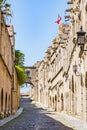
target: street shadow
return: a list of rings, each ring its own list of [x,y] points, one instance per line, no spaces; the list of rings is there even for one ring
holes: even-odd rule
[[[17,118],[13,120],[1,127],[0,126],[0,130],[74,130],[71,128],[66,126],[62,123],[61,122],[56,120],[49,116],[53,114],[54,115],[55,113],[53,112],[52,114],[51,110],[50,112],[45,109],[40,108],[42,107],[38,107],[34,104],[36,103],[33,103],[31,99],[27,98],[21,98],[20,101],[21,108],[22,106],[24,109],[23,113]]]

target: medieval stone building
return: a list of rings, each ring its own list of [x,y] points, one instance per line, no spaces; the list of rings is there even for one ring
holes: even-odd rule
[[[52,45],[47,48],[46,54],[44,58],[39,64],[37,67],[37,71],[38,79],[37,85],[38,93],[34,93],[33,93],[34,98],[37,94],[38,100],[38,101],[56,110],[57,111],[62,111],[80,119],[87,121],[87,51],[83,51],[87,49],[87,33],[85,39],[84,47],[82,50],[81,48],[77,43],[77,33],[80,29],[82,25],[83,29],[83,30],[87,32],[87,0],[72,0],[67,2],[70,6],[69,5],[70,9],[66,9],[67,14],[65,17],[70,19],[70,23],[68,24],[63,24],[59,25],[59,32],[57,37],[53,40]],[[33,79],[33,74],[32,77]]]
[[[14,67],[15,52],[14,37],[14,30],[12,25],[6,25],[6,23],[2,13],[0,11],[0,118],[5,118],[3,117],[10,115],[8,114],[15,113],[17,111],[19,104],[18,97],[19,99],[19,89],[17,77]]]

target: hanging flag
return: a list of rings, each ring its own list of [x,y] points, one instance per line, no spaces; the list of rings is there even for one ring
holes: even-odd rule
[[[62,19],[62,17],[58,15],[58,19],[54,22],[58,24],[59,24]]]
[[[70,19],[69,18],[65,18],[65,22],[68,22]]]
[[[66,10],[64,16],[65,14],[65,22],[68,22],[70,20],[70,16],[66,14]]]

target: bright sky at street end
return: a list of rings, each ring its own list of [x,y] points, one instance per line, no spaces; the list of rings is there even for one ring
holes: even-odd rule
[[[50,45],[52,44],[52,40],[57,36],[58,32],[58,24],[54,22],[57,20],[58,16],[58,14],[63,17],[62,18],[61,24],[62,23],[64,22],[64,11],[66,10],[67,6],[67,0],[9,0],[12,6],[12,10],[13,14],[12,23],[14,25],[15,33],[16,31],[15,41],[15,45],[16,49],[22,51],[25,55],[25,66],[30,66],[35,65],[33,64],[37,62],[36,61],[42,60],[45,55],[45,52]]]

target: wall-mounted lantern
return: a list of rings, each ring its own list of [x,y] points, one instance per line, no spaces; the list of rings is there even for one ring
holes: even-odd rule
[[[83,51],[87,51],[87,50],[84,50],[85,40],[85,36],[86,32],[82,30],[84,29],[82,27],[81,25],[80,31],[77,32],[77,43],[80,47],[82,52]]]

